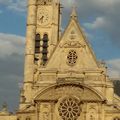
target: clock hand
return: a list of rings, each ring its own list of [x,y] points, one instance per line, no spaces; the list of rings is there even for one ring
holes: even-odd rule
[[[44,17],[43,15],[40,19],[41,23],[43,23],[43,19]]]

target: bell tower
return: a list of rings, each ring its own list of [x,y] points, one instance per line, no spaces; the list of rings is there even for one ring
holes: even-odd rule
[[[37,3],[36,14],[36,31],[35,48],[35,63],[45,66],[45,65],[51,54],[58,41],[59,37],[59,32],[60,10],[60,4],[58,0],[37,0],[36,5]]]
[[[59,40],[59,35],[60,17],[60,5],[59,0],[28,0],[28,10],[27,21],[26,40],[25,62],[24,77],[24,85],[23,89],[24,93],[24,98],[26,102],[29,102],[33,96],[31,95],[33,83],[34,82],[35,66],[40,68],[41,67],[45,67],[48,60],[51,55],[54,48],[58,42]]]

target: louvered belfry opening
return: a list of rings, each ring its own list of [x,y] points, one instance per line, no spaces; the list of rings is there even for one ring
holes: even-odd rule
[[[40,34],[38,33],[36,34],[35,43],[35,54],[39,54],[40,52],[40,39],[41,41]]]
[[[45,65],[48,59],[48,55],[47,57],[48,53],[48,40],[49,42],[48,36],[49,35],[45,34],[43,36],[42,42],[43,40],[42,51],[42,57],[43,65]]]
[[[40,35],[41,34],[37,33],[35,39],[35,63],[36,63],[40,60],[41,60],[40,64],[41,62],[41,65],[45,66],[48,59],[48,44],[49,38],[48,40],[48,35],[46,34],[43,35],[42,40]]]
[[[41,44],[40,46],[41,42],[40,44],[41,40],[41,37],[39,33],[37,33],[35,37],[35,56],[34,61],[37,65],[39,60],[38,54],[39,55],[40,54],[40,50]]]

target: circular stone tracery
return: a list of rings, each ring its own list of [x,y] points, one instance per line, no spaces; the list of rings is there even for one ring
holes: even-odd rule
[[[77,120],[77,119],[80,115],[80,110],[79,101],[77,99],[73,98],[67,98],[63,100],[60,104],[59,109],[58,107],[59,114],[63,120]]]
[[[70,50],[67,57],[68,63],[67,61],[68,65],[73,66],[74,66],[76,62],[78,57],[76,51],[74,50]]]

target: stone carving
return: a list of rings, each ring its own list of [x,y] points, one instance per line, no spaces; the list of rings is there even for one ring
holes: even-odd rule
[[[77,36],[75,30],[72,30],[69,36],[70,40],[75,40]]]
[[[20,100],[21,103],[25,103],[26,99],[24,95],[24,92],[23,87],[20,91],[20,97],[21,95]]]
[[[43,5],[50,5],[52,1],[53,0],[38,0],[38,4]]]
[[[77,57],[77,52],[74,50],[70,50],[67,57],[67,64],[71,66],[74,66],[76,63],[78,56]]]
[[[97,116],[97,111],[94,105],[91,105],[89,109],[89,120],[95,120]]]
[[[59,84],[61,85],[58,84],[57,86],[52,89],[51,89],[47,91],[45,92],[47,93],[42,94],[41,93],[39,97],[39,94],[36,99],[37,100],[43,101],[46,100],[51,101],[55,101],[59,99],[61,97],[65,96],[66,95],[70,95],[74,94],[76,96],[81,99],[83,95],[84,91],[84,88],[82,86],[78,85],[68,84],[69,85],[65,84],[66,85],[62,84],[64,85]],[[77,92],[74,92],[75,91]]]
[[[84,77],[86,78],[84,79],[88,80],[88,79],[92,81],[99,81],[103,79],[105,78],[101,75],[100,77],[100,75],[98,76],[93,76],[95,75],[91,76],[89,75]]]
[[[92,115],[90,115],[90,120],[95,120],[95,117]]]
[[[42,120],[50,120],[50,117],[51,107],[49,103],[42,103],[41,106],[40,110],[42,111],[41,113],[42,117],[41,115]]]
[[[25,96],[21,96],[20,102],[23,103],[25,103],[26,99]]]
[[[49,113],[48,112],[44,112],[43,115],[43,120],[49,120]]]
[[[46,90],[39,93],[37,95],[35,98],[35,100],[44,101],[56,101],[60,98],[64,97],[65,96],[69,96],[73,95],[77,96],[80,100],[92,102],[97,101],[106,101],[104,100],[106,99],[101,96],[97,94],[93,90],[89,89],[88,88],[83,86],[76,82],[76,85],[74,80],[74,83],[70,83],[70,81],[64,81],[66,82],[65,84],[61,83],[56,83],[58,84],[47,89]]]
[[[81,48],[82,47],[83,48],[87,45],[83,45],[78,41],[69,41],[65,42],[62,46],[61,44],[60,47],[67,48]]]
[[[39,75],[40,73],[38,67],[39,69],[38,65],[35,65],[34,68],[34,82],[38,81],[39,79]]]
[[[80,105],[78,100],[72,97],[67,98],[63,99],[59,106],[58,110],[59,112],[59,114],[63,120],[77,120],[77,119],[80,115],[81,110],[80,109]]]

